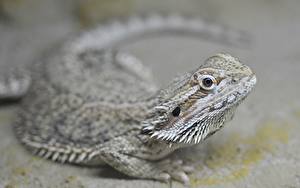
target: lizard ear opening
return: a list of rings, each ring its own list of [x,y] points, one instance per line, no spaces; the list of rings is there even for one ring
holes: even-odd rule
[[[181,109],[178,105],[172,112],[172,114],[174,117],[178,117],[180,115]]]

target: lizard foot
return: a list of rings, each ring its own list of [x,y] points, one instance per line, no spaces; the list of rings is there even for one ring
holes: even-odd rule
[[[154,178],[163,181],[169,181],[173,179],[182,183],[186,185],[189,185],[190,181],[188,174],[193,172],[196,169],[192,166],[184,164],[182,160],[173,160],[167,159],[159,163],[159,168],[161,169],[161,173],[157,174]]]

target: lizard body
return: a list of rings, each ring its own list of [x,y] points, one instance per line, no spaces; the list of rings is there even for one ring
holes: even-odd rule
[[[256,78],[251,69],[229,54],[220,53],[207,59],[204,63],[197,68],[177,78],[166,88],[158,89],[153,81],[151,71],[144,66],[139,60],[129,54],[118,51],[117,46],[120,42],[148,33],[174,32],[185,33],[202,36],[228,43],[238,44],[242,38],[239,34],[224,30],[212,25],[208,26],[199,21],[175,16],[165,17],[154,16],[147,18],[133,18],[124,24],[118,22],[97,28],[63,44],[63,46],[42,61],[46,62],[35,64],[32,68],[30,76],[19,76],[20,79],[11,79],[0,86],[0,99],[2,94],[3,98],[23,98],[14,129],[19,140],[34,153],[40,156],[54,161],[84,164],[108,164],[119,171],[133,177],[162,180],[173,178],[185,183],[189,181],[187,173],[193,169],[178,162],[168,161],[165,157],[176,149],[197,144],[220,129],[226,121],[231,119],[236,108],[249,93],[256,83]]]

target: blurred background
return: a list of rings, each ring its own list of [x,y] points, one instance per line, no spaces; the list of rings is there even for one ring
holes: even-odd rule
[[[150,13],[179,13],[187,15],[195,15],[214,23],[224,24],[245,31],[252,36],[252,46],[247,48],[240,48],[200,39],[165,35],[132,42],[121,47],[133,54],[143,61],[146,65],[152,68],[158,83],[162,86],[168,83],[175,75],[192,69],[198,66],[208,57],[219,52],[227,52],[240,58],[242,62],[250,66],[257,75],[258,83],[256,88],[238,110],[234,119],[222,130],[202,144],[194,148],[190,148],[177,153],[196,166],[197,171],[191,175],[191,187],[223,187],[250,188],[254,187],[273,188],[281,187],[296,188],[300,187],[300,92],[300,0],[254,0],[250,1],[230,0],[211,0],[207,1],[195,0],[66,0],[0,0],[0,74],[16,67],[27,65],[37,59],[50,48],[67,37],[95,26],[110,19],[116,19],[134,15]],[[0,106],[0,188],[31,187],[86,187],[90,188],[99,187],[168,187],[169,185],[153,181],[130,179],[116,172],[110,168],[103,167],[91,168],[57,164],[31,155],[16,140],[11,129],[11,124],[17,104]],[[183,187],[180,183],[173,182],[173,187]]]

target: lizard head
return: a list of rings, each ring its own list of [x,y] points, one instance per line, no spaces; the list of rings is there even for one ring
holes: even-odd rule
[[[241,102],[250,92],[256,83],[256,77],[249,67],[243,64],[237,59],[228,54],[221,53],[207,59],[199,68],[175,79],[167,88],[161,90],[158,95],[156,104],[152,108],[149,116],[144,123],[143,132],[150,135],[152,139],[164,140],[171,143],[186,144],[194,144],[198,143],[214,133],[223,127],[224,123],[232,118],[236,108]]]

